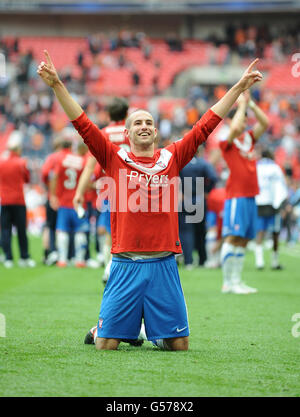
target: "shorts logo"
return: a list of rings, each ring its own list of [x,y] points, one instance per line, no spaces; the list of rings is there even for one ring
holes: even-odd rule
[[[239,230],[240,226],[239,224],[236,224],[234,227],[235,230]]]
[[[103,320],[101,317],[98,322],[98,328],[101,329],[102,328]]]
[[[187,328],[187,326],[184,327],[180,329],[178,328],[176,329],[177,333],[180,333],[181,332]]]

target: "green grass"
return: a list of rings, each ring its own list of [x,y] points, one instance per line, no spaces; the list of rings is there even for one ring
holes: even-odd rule
[[[72,268],[61,270],[40,265],[34,269],[22,269],[17,267],[8,271],[0,264],[0,312],[6,317],[6,337],[0,337],[0,396],[99,396],[103,397],[126,396],[167,396],[300,396],[300,339],[292,336],[292,316],[300,310],[300,283],[299,279],[300,247],[292,250],[283,247],[281,259],[286,268],[282,272],[266,270],[262,272],[255,271],[253,253],[247,253],[244,277],[247,283],[258,288],[260,293],[246,296],[220,294],[221,270],[213,271],[198,269],[189,272],[179,269],[188,307],[190,327],[190,350],[186,352],[164,352],[153,349],[148,341],[140,348],[135,348],[122,343],[118,351],[97,352],[93,347],[82,343],[88,329],[96,324],[103,288],[100,278],[102,270],[79,270]],[[41,259],[40,240],[31,238],[32,252],[37,260]]]

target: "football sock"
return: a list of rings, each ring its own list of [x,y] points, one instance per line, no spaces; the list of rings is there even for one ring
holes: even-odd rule
[[[138,340],[147,340],[146,332],[145,331],[145,326],[143,322],[141,325],[140,333],[138,337]]]
[[[61,262],[66,263],[67,261],[68,250],[69,242],[69,236],[67,232],[59,231],[57,233],[57,239],[58,257],[58,261]]]
[[[153,344],[159,348],[163,350],[171,350],[168,346],[164,339],[158,339],[153,341],[152,340],[152,344]]]
[[[87,238],[85,233],[79,232],[77,233],[75,233],[75,242],[74,240],[75,248],[75,256],[76,262],[78,262],[83,263],[85,259],[85,256],[87,244]]]
[[[206,235],[206,249],[208,260],[210,260],[213,256],[213,254],[212,249],[215,247],[217,239],[217,232],[214,230],[209,230]]]
[[[263,268],[264,266],[263,248],[263,245],[261,244],[256,244],[255,251],[255,257],[256,267],[259,268]]]
[[[241,283],[241,277],[244,264],[245,254],[245,248],[243,247],[235,247],[234,254],[235,254],[234,259],[234,264],[232,277],[232,281],[233,285]]]
[[[99,253],[103,253],[103,249],[106,237],[104,236],[106,235],[101,234],[103,235],[98,235],[98,239]]]
[[[105,265],[107,265],[109,263],[111,256],[111,245],[106,243],[105,241],[103,248],[104,264]]]
[[[221,261],[223,277],[223,284],[226,285],[230,286],[232,283],[232,277],[235,261],[234,263],[235,259],[234,247],[231,243],[224,242],[221,249]]]
[[[107,282],[108,278],[109,278],[110,272],[111,267],[112,259],[110,259],[105,268],[104,273],[102,278],[103,282]]]
[[[271,256],[271,265],[274,269],[275,268],[279,265],[279,255],[277,251],[272,251]]]

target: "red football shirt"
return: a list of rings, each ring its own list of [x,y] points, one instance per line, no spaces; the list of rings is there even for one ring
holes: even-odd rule
[[[97,194],[95,189],[88,188],[85,192],[84,195],[84,206],[85,204],[90,202],[95,209],[96,206]],[[90,158],[93,157],[89,151],[83,156],[84,160],[84,167]],[[93,179],[91,176],[91,181],[93,181]]]
[[[222,235],[223,212],[224,208],[225,200],[226,196],[226,192],[225,188],[213,188],[208,195],[207,200],[207,210],[216,213],[217,217],[217,227],[218,239],[220,239]]]
[[[130,144],[129,140],[125,135],[124,130],[125,132],[125,121],[123,120],[124,121],[112,122],[109,125],[102,129],[103,134],[107,137],[108,140],[126,150],[126,151],[130,151]]]
[[[120,121],[112,121],[109,125],[102,129],[103,134],[105,135],[107,139],[114,143],[122,148],[126,149],[128,152],[130,149],[130,144],[129,140],[125,135],[125,121],[124,120]],[[101,203],[102,199],[101,196],[98,196],[96,190],[87,190],[85,193],[85,202],[92,201],[93,206],[98,208],[101,207]],[[86,156],[86,161],[92,155],[89,151]],[[105,176],[101,171],[101,175],[97,174],[96,179],[100,178],[100,176]],[[97,164],[99,172],[103,169]]]
[[[255,141],[252,130],[250,130],[241,135],[240,137],[233,140],[232,144],[228,144],[227,140],[220,140],[220,146],[221,150],[230,172],[226,185],[226,198],[228,199],[240,197],[253,197],[260,192],[259,191],[256,168],[256,160],[254,154],[254,147]]]
[[[28,183],[30,179],[30,174],[27,165],[26,161],[22,158],[16,153],[12,151],[6,151],[1,154],[0,159],[0,201],[1,205],[25,205],[24,193],[23,188],[25,183]]]
[[[181,140],[175,142],[163,149],[156,150],[153,157],[137,157],[109,141],[106,138],[98,127],[90,121],[84,112],[72,123],[79,133],[108,176],[107,180],[111,192],[113,188],[115,198],[110,198],[111,210],[112,253],[166,251],[181,253],[181,246],[179,238],[178,227],[177,199],[179,171],[191,160],[200,144],[204,142],[221,120],[213,111],[209,110]]]
[[[49,181],[51,174],[54,170],[56,165],[56,161],[59,154],[59,150],[48,155],[42,167],[41,172],[41,177],[42,181],[48,189],[49,185]],[[49,189],[48,191],[48,196],[49,194]]]
[[[73,198],[74,198],[79,178],[84,168],[85,161],[85,157],[75,154],[69,149],[64,149],[60,151],[58,157],[57,155],[56,166],[54,172],[57,176],[57,180],[56,193],[59,203],[59,207],[73,208]]]

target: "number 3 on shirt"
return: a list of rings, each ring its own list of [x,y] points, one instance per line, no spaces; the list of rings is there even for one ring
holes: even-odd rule
[[[67,178],[64,182],[64,186],[65,188],[70,190],[75,188],[77,184],[77,175],[78,175],[76,170],[71,168],[67,168],[69,169],[66,169],[65,174],[67,177]]]

